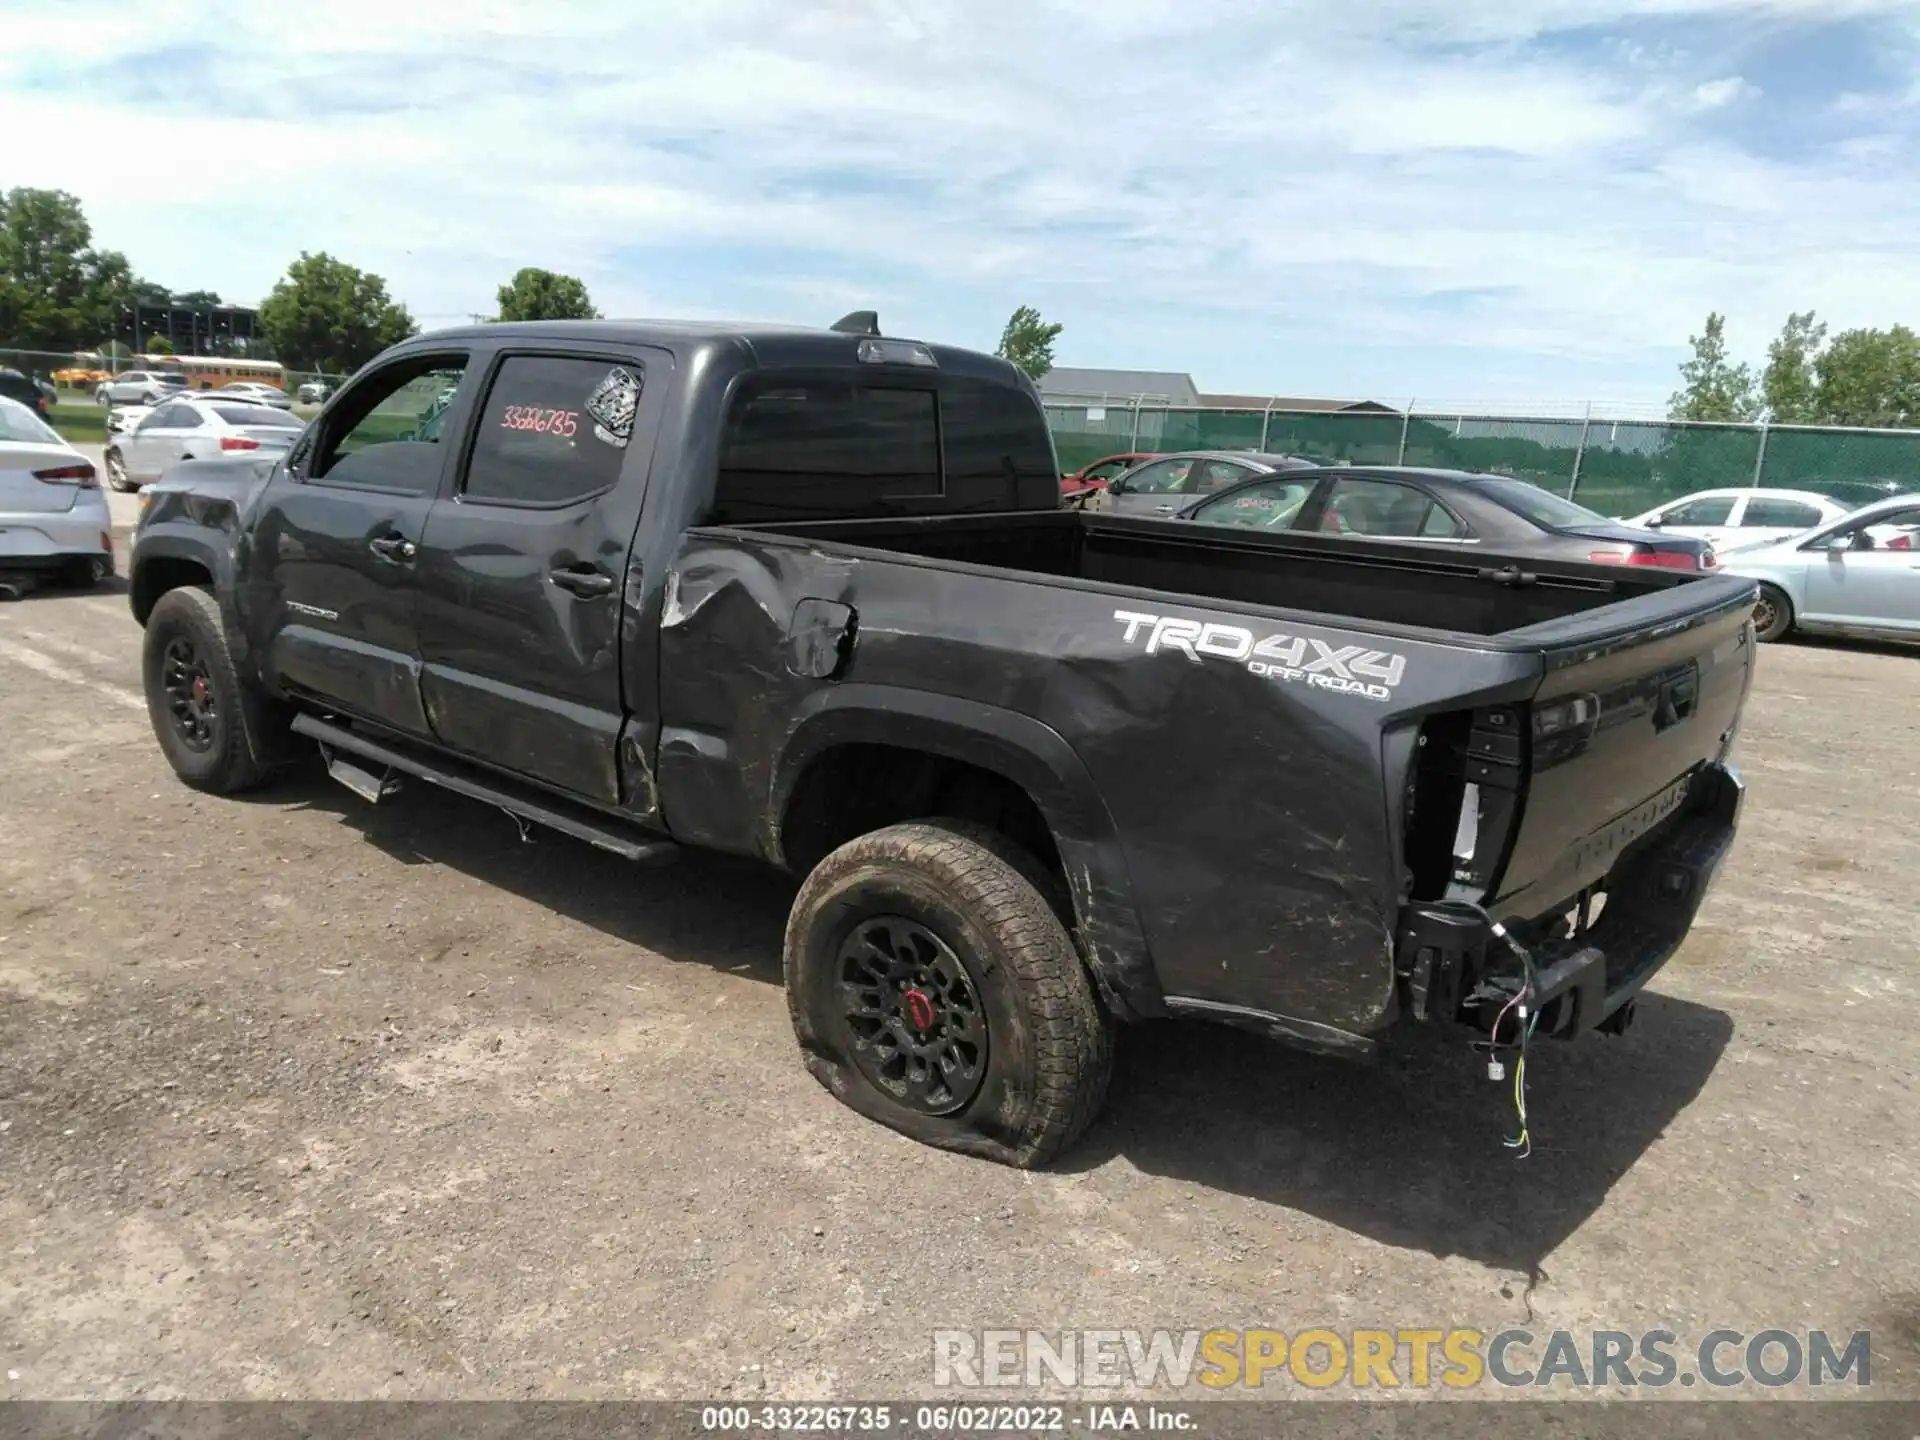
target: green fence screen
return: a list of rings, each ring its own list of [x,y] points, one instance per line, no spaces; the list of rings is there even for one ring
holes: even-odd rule
[[[1920,493],[1920,431],[1870,431],[1808,427],[1686,424],[1660,421],[1472,416],[1423,412],[1328,412],[1203,409],[1049,402],[1046,408],[1062,470],[1071,471],[1115,452],[1205,449],[1254,450],[1301,455],[1327,464],[1400,464],[1486,471],[1524,478],[1609,516],[1628,518],[1693,490],[1752,485],[1820,492],[1852,506],[1899,493]]]

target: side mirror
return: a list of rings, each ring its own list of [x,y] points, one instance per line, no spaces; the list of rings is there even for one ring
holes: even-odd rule
[[[1851,551],[1870,551],[1875,549],[1875,539],[1867,529],[1861,529],[1850,536],[1847,547]]]
[[[1654,516],[1642,522],[1642,528],[1653,530],[1657,530],[1662,528],[1664,522],[1660,516]]]
[[[1123,494],[1128,493],[1129,488],[1124,476],[1117,476],[1109,482],[1106,488],[1111,494]]]

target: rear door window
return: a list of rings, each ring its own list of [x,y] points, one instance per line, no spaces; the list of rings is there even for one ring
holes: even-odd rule
[[[1195,464],[1191,457],[1152,462],[1128,473],[1120,487],[1120,492],[1130,494],[1154,494],[1175,493],[1183,490]]]
[[[1235,463],[1217,460],[1203,460],[1190,475],[1187,487],[1188,494],[1213,494],[1251,478],[1255,472],[1244,466]]]
[[[1400,483],[1374,480],[1339,479],[1331,486],[1320,527],[1323,532],[1390,538],[1417,538],[1440,539],[1462,538],[1466,533],[1454,517],[1424,491]]]
[[[576,356],[510,355],[500,363],[480,416],[462,492],[468,501],[529,506],[563,506],[613,488],[633,437],[645,380],[643,365],[634,361]]]
[[[1736,497],[1711,497],[1688,502],[1669,508],[1660,516],[1661,524],[1668,526],[1709,527],[1725,525],[1730,520]]]
[[[1800,502],[1775,499],[1750,498],[1741,523],[1741,527],[1759,527],[1805,529],[1812,528],[1820,522],[1821,514],[1816,507]]]

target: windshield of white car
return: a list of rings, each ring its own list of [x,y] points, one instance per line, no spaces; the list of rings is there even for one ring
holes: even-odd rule
[[[0,397],[0,442],[43,443],[65,444],[57,432],[43,422],[27,407],[9,398]]]
[[[256,427],[265,426],[284,428],[299,428],[305,423],[285,411],[260,405],[221,404],[212,407],[219,418],[231,425]]]
[[[1503,478],[1499,479],[1476,479],[1474,485],[1503,506],[1544,527],[1561,529],[1611,523],[1605,517],[1528,482]]]

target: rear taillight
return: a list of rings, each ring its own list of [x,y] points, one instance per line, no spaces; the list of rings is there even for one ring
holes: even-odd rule
[[[99,487],[95,470],[91,463],[81,463],[34,471],[35,478],[45,483],[76,486],[82,489],[91,489]]]
[[[221,437],[220,448],[224,451],[238,451],[253,450],[259,448],[259,441],[250,438],[231,436]]]
[[[1713,568],[1716,563],[1709,552],[1703,558],[1684,552],[1643,550],[1630,552],[1614,551],[1598,551],[1590,553],[1589,560],[1595,563],[1650,567],[1691,572],[1696,570]]]

